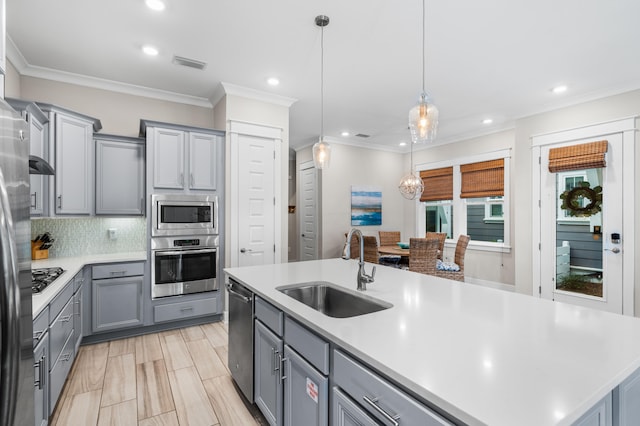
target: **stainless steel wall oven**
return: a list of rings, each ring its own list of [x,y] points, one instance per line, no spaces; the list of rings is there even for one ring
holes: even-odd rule
[[[151,262],[152,298],[219,290],[218,272],[219,256],[218,258],[219,239],[218,235],[207,235],[205,236],[159,237],[151,238]]]
[[[211,195],[189,194],[152,194],[152,204],[151,208],[152,218],[151,233],[152,237],[161,236],[200,235],[218,234],[218,197]]]

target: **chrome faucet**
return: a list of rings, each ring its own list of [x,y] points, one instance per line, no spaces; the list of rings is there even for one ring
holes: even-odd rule
[[[370,276],[366,274],[364,264],[364,239],[361,231],[353,227],[348,234],[345,249],[343,255],[343,259],[351,259],[351,239],[354,233],[359,237],[360,252],[359,261],[359,267],[357,277],[357,290],[362,291],[366,291],[366,284],[374,282],[376,268],[374,265]]]

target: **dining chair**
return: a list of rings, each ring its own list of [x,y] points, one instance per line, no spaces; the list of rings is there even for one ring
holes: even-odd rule
[[[409,270],[412,271],[421,273],[434,275],[436,267],[438,246],[438,240],[434,239],[420,238],[410,238]]]
[[[470,238],[468,235],[460,235],[457,240],[454,258],[454,262],[442,262],[439,258],[436,264],[436,268],[432,275],[459,281],[464,282],[464,264],[466,251]]]
[[[445,239],[446,241],[447,234],[445,233],[433,232],[426,232],[426,238],[429,239],[437,239],[439,243],[438,250],[439,250],[438,257],[440,259],[442,259],[442,255],[444,251]]]
[[[400,231],[379,231],[379,238],[380,246],[394,246],[401,241],[401,235]]]
[[[375,236],[363,236],[364,244],[364,261],[371,263],[379,263],[379,257],[377,240]],[[359,259],[360,249],[359,240],[357,236],[353,236],[351,240],[350,251],[351,251],[350,256],[351,259]]]

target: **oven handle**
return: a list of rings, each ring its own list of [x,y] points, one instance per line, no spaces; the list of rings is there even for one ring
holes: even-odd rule
[[[178,256],[186,254],[212,253],[217,252],[217,247],[212,249],[204,249],[190,250],[190,249],[171,251],[155,251],[155,257],[166,256]]]

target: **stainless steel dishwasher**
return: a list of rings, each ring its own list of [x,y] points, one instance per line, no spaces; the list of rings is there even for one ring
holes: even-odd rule
[[[254,349],[254,295],[250,290],[230,278],[227,288],[229,294],[228,355],[228,365],[233,378],[242,392],[252,404],[254,400],[253,355]]]

